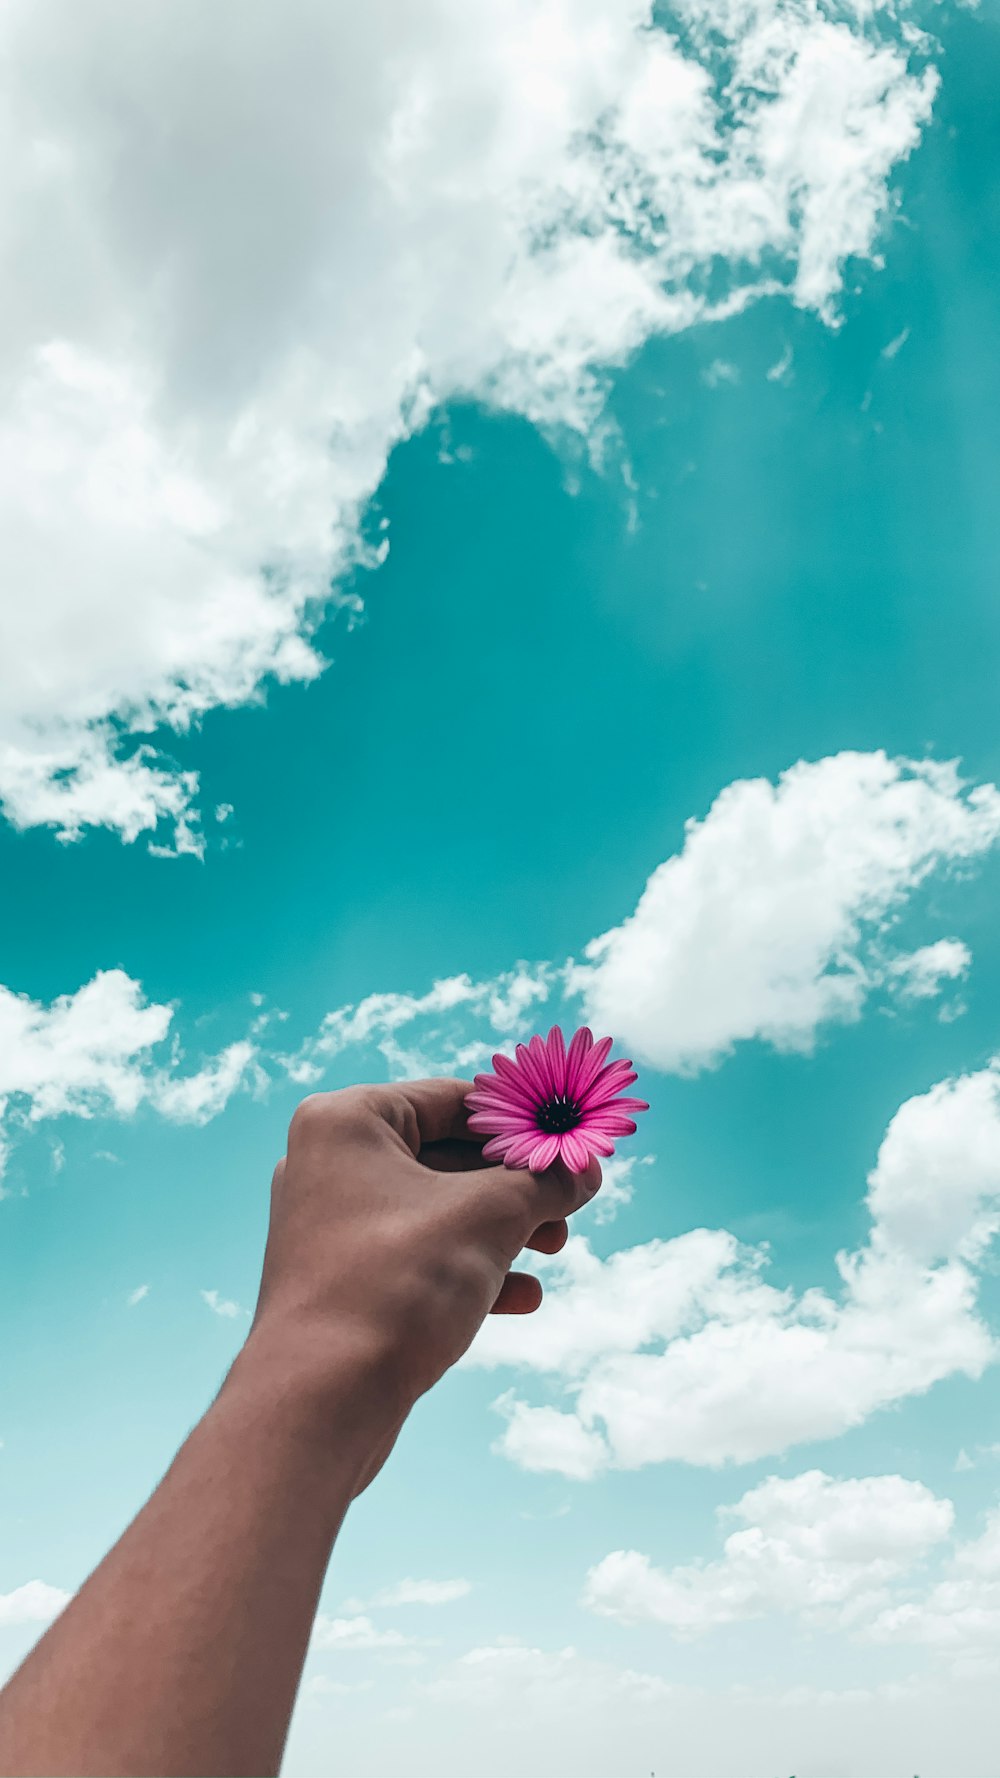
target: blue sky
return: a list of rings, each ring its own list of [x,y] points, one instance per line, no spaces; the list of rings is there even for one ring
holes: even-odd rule
[[[121,1528],[217,1387],[253,1305],[271,1169],[302,1091],[415,1070],[468,1068],[530,1030],[589,1016],[637,1058],[650,1109],[529,1325],[491,1326],[467,1363],[417,1409],[391,1464],[354,1511],[331,1569],[288,1760],[290,1774],[535,1771],[564,1777],[987,1773],[1000,1637],[1000,1396],[994,1360],[1000,1153],[1000,793],[997,487],[1000,23],[996,9],[686,5],[672,15],[606,0],[485,6],[475,28],[446,0],[414,17],[385,0],[358,21],[301,0],[281,12],[102,7],[85,22],[61,0],[6,11],[7,64],[19,92],[4,199],[17,275],[2,347],[7,378],[0,746],[0,1095],[6,1144],[0,1281],[10,1355],[0,1396],[0,1656],[10,1665]]]

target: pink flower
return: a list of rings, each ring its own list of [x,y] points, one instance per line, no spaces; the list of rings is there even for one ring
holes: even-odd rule
[[[546,1039],[534,1035],[528,1045],[517,1044],[515,1061],[499,1053],[493,1057],[494,1073],[477,1075],[465,1102],[474,1114],[468,1119],[470,1129],[490,1136],[482,1151],[486,1159],[502,1159],[507,1166],[541,1172],[560,1158],[572,1172],[584,1172],[591,1154],[611,1156],[615,1137],[633,1133],[637,1126],[628,1113],[649,1109],[641,1099],[618,1096],[637,1076],[628,1059],[605,1062],[613,1042],[609,1036],[596,1043],[588,1027],[576,1031],[567,1049],[560,1026],[554,1026]]]

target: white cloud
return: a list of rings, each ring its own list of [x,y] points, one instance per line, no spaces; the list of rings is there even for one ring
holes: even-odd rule
[[[869,1181],[870,1233],[860,1250],[837,1255],[840,1291],[780,1289],[766,1281],[767,1249],[742,1246],[728,1231],[695,1230],[670,1240],[648,1242],[599,1259],[582,1236],[572,1238],[561,1255],[537,1260],[547,1288],[542,1306],[528,1324],[490,1320],[464,1362],[492,1367],[510,1365],[552,1377],[561,1386],[563,1405],[535,1407],[508,1390],[496,1404],[508,1422],[499,1447],[524,1467],[586,1479],[608,1466],[628,1469],[663,1460],[713,1465],[777,1454],[798,1443],[836,1437],[873,1413],[954,1374],[978,1377],[998,1350],[979,1312],[977,1270],[1000,1215],[1000,1069],[993,1068],[942,1084],[902,1104],[889,1126]]]
[[[435,1606],[451,1603],[468,1595],[471,1591],[471,1584],[467,1579],[459,1578],[444,1580],[424,1580],[405,1578],[378,1593],[372,1603],[378,1607],[393,1607],[413,1604]]]
[[[784,384],[790,382],[793,377],[793,366],[794,354],[790,345],[785,348],[781,356],[766,372],[767,380]]]
[[[149,1283],[143,1283],[131,1291],[128,1295],[126,1299],[127,1306],[131,1307],[135,1306],[147,1297],[151,1288]]]
[[[792,766],[774,785],[765,780],[735,781],[722,791],[703,821],[688,821],[684,848],[655,870],[633,915],[585,947],[585,964],[520,963],[492,980],[475,981],[465,973],[439,979],[424,994],[386,991],[334,1010],[296,1051],[276,1058],[293,1080],[310,1086],[321,1078],[325,1064],[351,1046],[375,1048],[395,1078],[442,1072],[470,1074],[489,1066],[493,1047],[507,1047],[539,1025],[542,1005],[560,995],[574,1020],[579,996],[596,1028],[614,1031],[637,1056],[663,1069],[689,1071],[718,1063],[739,1041],[762,1040],[783,1049],[810,1050],[824,1023],[857,1019],[877,988],[907,1003],[928,1000],[968,971],[972,955],[959,938],[941,938],[909,951],[893,950],[890,931],[908,897],[935,871],[968,867],[1000,839],[1000,792],[992,785],[964,786],[953,763],[907,762],[878,753],[846,753]],[[634,1158],[615,1161],[592,1214],[601,1221],[628,1199]]]
[[[631,1203],[638,1181],[634,1176],[636,1167],[646,1168],[655,1164],[655,1156],[651,1154],[640,1156],[634,1154],[618,1155],[602,1160],[602,1184],[599,1192],[585,1208],[584,1217],[600,1225],[609,1224],[617,1215],[619,1210]]]
[[[907,954],[900,955],[889,964],[887,973],[902,999],[915,1000],[931,998],[940,993],[942,983],[960,979],[966,975],[971,963],[971,954],[965,944],[955,939],[942,939]]]
[[[486,1708],[508,1698],[517,1698],[518,1709],[532,1715],[538,1712],[573,1713],[574,1705],[616,1702],[628,1706],[651,1705],[669,1698],[673,1689],[661,1677],[590,1659],[571,1646],[555,1651],[542,1650],[515,1640],[498,1639],[495,1643],[472,1648],[431,1679],[418,1683],[418,1694],[437,1703]]]
[[[253,1071],[257,1052],[254,1044],[242,1039],[228,1046],[195,1074],[184,1076],[165,1075],[154,1084],[150,1095],[158,1111],[174,1121],[201,1124],[209,1121],[222,1111],[234,1093]]]
[[[5,217],[0,512],[5,599],[0,617],[0,799],[17,825],[50,824],[66,838],[101,823],[130,838],[163,824],[177,849],[197,850],[196,780],[141,737],[258,695],[268,680],[309,680],[323,667],[309,637],[332,580],[360,554],[359,515],[382,478],[393,443],[417,429],[435,403],[467,395],[601,442],[602,369],[622,363],[649,335],[675,331],[774,291],[832,318],[847,257],[874,255],[894,167],[916,146],[937,86],[917,32],[899,30],[888,4],[851,19],[829,0],[768,0],[759,8],[683,2],[676,36],[655,20],[648,0],[530,0],[434,0],[416,9],[391,0],[345,9],[310,0],[248,12],[158,0],[136,9],[63,0],[10,0],[0,15],[4,93],[0,187]]]
[[[989,1514],[982,1536],[958,1546],[946,1576],[916,1599],[886,1605],[868,1626],[867,1633],[873,1642],[923,1645],[945,1658],[958,1677],[973,1677],[1000,1672],[1000,1508]]]
[[[607,1446],[600,1433],[586,1426],[576,1414],[563,1412],[550,1405],[532,1406],[518,1399],[512,1389],[500,1397],[494,1405],[507,1419],[506,1431],[493,1448],[527,1469],[544,1472],[553,1471],[576,1480],[589,1481],[607,1465]]]
[[[404,1647],[409,1639],[394,1629],[378,1630],[369,1617],[362,1615],[347,1618],[331,1617],[321,1613],[316,1618],[312,1639],[312,1650],[371,1650]]]
[[[202,1299],[215,1315],[227,1319],[243,1318],[250,1313],[235,1301],[222,1297],[215,1288],[208,1290],[202,1289],[199,1293]]]
[[[740,382],[740,372],[738,366],[726,360],[716,358],[702,373],[702,380],[709,388],[716,388],[723,385],[733,386]]]
[[[0,1627],[30,1623],[45,1623],[56,1617],[69,1601],[71,1594],[37,1579],[26,1583],[7,1594],[0,1594]]]
[[[1000,1069],[995,1065],[976,1073],[943,1082],[905,1102],[894,1116],[879,1151],[876,1166],[869,1177],[867,1203],[873,1219],[872,1252],[889,1258],[896,1253],[926,1265],[958,1259],[977,1261],[1000,1226]]]
[[[923,1484],[892,1475],[838,1481],[816,1469],[789,1479],[773,1477],[746,1493],[733,1507],[723,1509],[719,1517],[739,1520],[741,1528],[727,1536],[721,1558],[707,1564],[685,1564],[666,1571],[655,1567],[645,1555],[629,1550],[613,1551],[587,1574],[583,1602],[595,1612],[629,1623],[648,1620],[663,1624],[682,1637],[696,1636],[722,1625],[779,1613],[801,1614],[806,1621],[828,1628],[850,1626],[884,1602],[886,1584],[904,1575],[950,1533],[954,1516],[952,1502],[937,1498]]]
[[[1000,1509],[992,1510],[979,1537],[957,1543],[944,1565],[944,1575],[914,1590],[914,1572],[951,1537],[954,1507],[921,1484],[892,1474],[837,1482],[816,1469],[786,1480],[773,1476],[718,1513],[721,1521],[736,1519],[741,1527],[727,1536],[720,1559],[661,1570],[639,1551],[615,1550],[589,1570],[582,1602],[593,1611],[623,1623],[655,1622],[669,1628],[677,1637],[692,1638],[727,1624],[785,1613],[810,1628],[845,1629],[871,1644],[923,1647],[942,1659],[958,1678],[975,1678],[1000,1671]]]
[[[306,1702],[324,1698],[341,1698],[372,1689],[373,1681],[369,1679],[353,1682],[335,1681],[325,1674],[317,1673],[306,1678],[301,1688],[301,1696]]]
[[[326,1014],[317,1033],[293,1055],[279,1058],[293,1080],[309,1085],[320,1077],[324,1063],[350,1046],[375,1046],[395,1077],[413,1077],[445,1072],[467,1074],[488,1066],[492,1047],[481,1039],[482,1024],[488,1024],[498,1041],[529,1035],[531,1009],[548,999],[555,973],[549,964],[530,967],[523,963],[493,979],[476,983],[466,974],[440,979],[423,995],[394,992],[373,993],[356,1005],[345,1006]],[[399,1033],[419,1021],[421,1029],[417,1044],[407,1048],[399,1042]]]
[[[719,1062],[738,1042],[758,1038],[785,1050],[809,1050],[823,1023],[857,1019],[870,992],[887,975],[885,927],[900,904],[933,870],[977,858],[1000,838],[1000,794],[993,785],[964,788],[953,764],[894,761],[880,753],[846,753],[789,768],[774,785],[764,779],[732,782],[719,796],[703,821],[688,821],[684,849],[654,871],[633,915],[586,947],[587,965],[575,974],[593,1024],[619,1033],[635,1055],[667,1070],[692,1070]],[[951,939],[923,948],[902,967],[910,991],[933,992],[937,979],[958,974],[968,961],[964,947]]]
[[[174,1014],[171,1006],[147,1002],[140,984],[120,969],[103,971],[79,989],[45,1004],[0,985],[0,1123],[28,1125],[64,1114],[88,1119],[100,1115],[131,1116],[144,1102],[174,1121],[201,1123],[217,1113],[250,1072],[255,1053],[248,1043],[235,1044],[191,1076],[178,1075],[179,1050],[160,1062],[154,1054],[166,1037]]]
[[[125,1115],[133,1113],[146,1094],[146,1080],[140,1064],[166,1035],[172,1016],[171,1007],[146,1003],[140,985],[120,970],[103,971],[74,993],[62,995],[47,1006],[0,985],[0,1096],[25,1103],[31,1121],[66,1113],[89,1117],[97,1106]]]
[[[896,356],[909,339],[911,330],[907,326],[882,348],[881,355],[884,359],[891,360]]]

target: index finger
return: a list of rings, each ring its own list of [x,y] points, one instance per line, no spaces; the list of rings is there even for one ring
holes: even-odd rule
[[[414,1116],[415,1128],[402,1131],[404,1137],[415,1155],[423,1146],[433,1143],[451,1141],[463,1141],[481,1148],[483,1138],[468,1128],[468,1112],[465,1105],[466,1095],[474,1089],[472,1080],[446,1077],[394,1083],[392,1091],[406,1101]]]
[[[597,1157],[591,1155],[584,1173],[574,1174],[560,1161],[541,1173],[497,1166],[477,1174],[477,1195],[485,1210],[488,1205],[505,1220],[512,1211],[522,1226],[521,1246],[542,1226],[562,1222],[584,1206],[595,1196],[602,1182],[602,1170]]]

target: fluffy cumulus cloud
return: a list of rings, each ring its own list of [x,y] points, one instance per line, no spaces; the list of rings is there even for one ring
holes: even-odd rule
[[[616,1550],[597,1563],[586,1576],[582,1602],[594,1612],[626,1624],[653,1622],[688,1640],[726,1625],[776,1615],[789,1616],[808,1629],[845,1630],[863,1643],[924,1649],[958,1679],[975,1679],[1000,1672],[1000,1509],[989,1513],[981,1534],[952,1543],[954,1506],[918,1482],[893,1474],[837,1481],[817,1469],[786,1479],[773,1476],[718,1513],[722,1524],[737,1520],[718,1559],[662,1569],[637,1550]],[[923,1573],[929,1559],[945,1552],[933,1577]]]
[[[361,516],[394,446],[448,398],[470,396],[601,445],[602,376],[653,334],[679,330],[774,291],[832,318],[848,257],[872,256],[891,203],[892,170],[917,146],[937,85],[922,39],[883,4],[853,15],[830,0],[765,0],[761,6],[681,0],[669,17],[642,0],[431,1],[418,9],[387,0],[352,9],[296,0],[281,8],[166,0],[126,9],[111,0],[10,0],[0,15],[0,197],[4,208],[0,532],[5,597],[0,625],[0,801],[16,825],[46,824],[68,838],[95,824],[197,850],[196,781],[157,746],[157,731],[257,696],[269,680],[308,680],[322,669],[313,629],[344,569],[381,551],[361,545]]]
[[[637,1055],[665,1069],[690,1070],[714,1064],[740,1041],[760,1038],[782,1049],[808,1050],[822,1024],[858,1018],[870,992],[880,984],[909,998],[927,998],[967,969],[969,954],[959,941],[945,938],[902,957],[889,954],[886,928],[895,912],[932,871],[965,863],[986,851],[1000,837],[1000,794],[993,785],[964,787],[953,764],[892,760],[879,753],[846,753],[791,767],[777,780],[736,781],[721,792],[704,820],[688,822],[684,848],[654,871],[633,914],[590,944],[575,980],[595,1024],[620,1033]]]
[[[145,1103],[175,1121],[201,1123],[219,1111],[233,1092],[253,1074],[256,1052],[251,1042],[237,1042],[190,1074],[181,1073],[179,1049],[161,1050],[173,1020],[172,1007],[147,1001],[140,984],[120,969],[100,972],[87,984],[46,1004],[0,985],[0,1135],[60,1114],[88,1118],[100,1115],[129,1116]]]
[[[980,1537],[959,1545],[946,1575],[918,1597],[885,1605],[867,1629],[873,1642],[921,1645],[942,1656],[960,1678],[1000,1672],[1000,1509],[993,1510]]]
[[[581,964],[523,963],[486,982],[462,974],[440,979],[423,993],[384,991],[329,1012],[317,1031],[280,1062],[293,1079],[308,1086],[321,1079],[328,1062],[351,1047],[373,1049],[395,1077],[487,1068],[492,1049],[525,1037],[553,1016],[574,1025],[582,1009],[597,1029],[614,1031],[639,1058],[665,1070],[688,1072],[719,1063],[739,1041],[762,1040],[782,1049],[809,1050],[826,1024],[858,1018],[873,993],[913,1004],[931,1000],[968,972],[972,954],[959,938],[939,938],[909,951],[893,940],[893,928],[929,876],[969,868],[1000,840],[1000,791],[990,783],[967,786],[953,763],[895,760],[878,753],[845,753],[793,765],[776,780],[733,781],[720,793],[704,820],[689,820],[683,848],[656,868],[632,916],[585,946]],[[633,1160],[624,1160],[597,1215],[608,1215],[631,1195]]]
[[[517,1366],[555,1384],[557,1399],[535,1402],[508,1388],[496,1403],[507,1423],[498,1448],[526,1468],[586,1479],[610,1467],[631,1468],[668,1460],[710,1465],[754,1460],[807,1441],[834,1438],[878,1410],[956,1374],[978,1377],[998,1352],[978,1306],[979,1273],[1000,1217],[1000,1069],[992,1066],[904,1102],[890,1123],[868,1182],[870,1231],[860,1249],[838,1255],[839,1291],[781,1289],[767,1280],[767,1250],[747,1247],[725,1230],[696,1229],[671,1240],[653,1240],[599,1259],[585,1237],[573,1237],[561,1255],[542,1263],[547,1298],[530,1323],[489,1321],[465,1361],[480,1366]]]
[[[816,1469],[788,1479],[771,1477],[719,1515],[738,1522],[717,1561],[662,1570],[636,1550],[610,1552],[587,1576],[583,1602],[596,1612],[626,1622],[655,1621],[686,1638],[724,1625],[777,1613],[792,1613],[825,1628],[848,1626],[870,1616],[884,1602],[886,1585],[905,1575],[950,1533],[955,1512],[950,1501],[937,1498],[923,1485],[894,1474],[838,1481]]]

